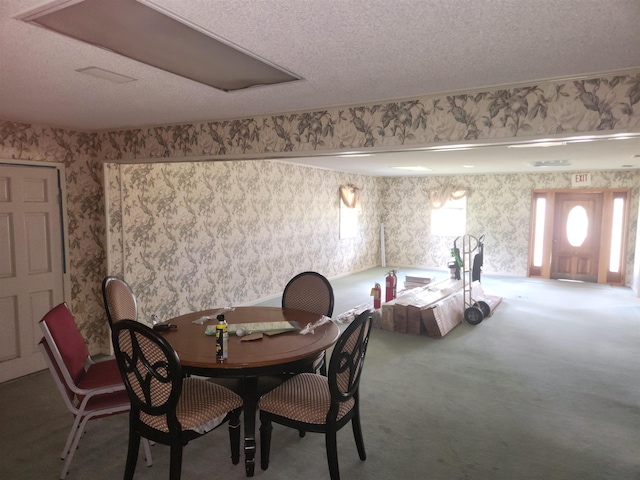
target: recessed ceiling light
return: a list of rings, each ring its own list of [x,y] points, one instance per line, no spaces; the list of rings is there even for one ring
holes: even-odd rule
[[[438,152],[455,151],[470,150],[471,150],[475,147],[463,146],[440,146],[442,147],[437,147],[432,149],[431,151]]]
[[[126,83],[136,81],[137,79],[106,70],[101,68],[92,66],[75,70],[78,72],[102,79],[107,80],[114,83]]]
[[[567,142],[563,141],[543,141],[545,142],[540,142],[526,143],[509,145],[508,148],[529,148],[546,147],[565,146]]]
[[[279,67],[193,23],[151,0],[56,0],[16,18],[86,43],[103,48],[142,63],[227,92],[247,88],[299,80],[300,77]]]
[[[401,167],[390,167],[393,168],[402,170],[415,171],[430,171],[432,170],[428,168],[423,166],[403,166]]]

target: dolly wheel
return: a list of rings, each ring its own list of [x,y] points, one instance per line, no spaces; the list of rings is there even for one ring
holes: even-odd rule
[[[467,322],[472,325],[476,325],[482,322],[484,316],[482,311],[479,307],[475,306],[471,306],[465,310],[464,317]]]
[[[488,303],[484,301],[480,300],[472,305],[480,308],[482,312],[484,317],[486,317],[490,316],[491,311]]]

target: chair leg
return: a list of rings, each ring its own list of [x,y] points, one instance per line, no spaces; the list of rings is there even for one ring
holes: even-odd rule
[[[142,438],[142,443],[145,454],[146,462],[148,467],[152,466],[153,462],[153,460],[150,448],[150,443],[148,439],[144,438]]]
[[[72,430],[75,434],[72,441],[70,446],[64,458],[66,457],[62,472],[60,478],[62,480],[64,480],[67,474],[72,460],[76,450],[78,447],[80,439],[85,431],[86,427],[89,417],[85,416],[79,424],[79,425],[75,422]],[[73,438],[70,436],[69,441]]]
[[[314,363],[311,369],[310,373],[314,373],[322,375],[327,377],[327,369],[326,352],[323,352],[320,356]]]
[[[130,429],[129,436],[129,440],[128,451],[125,469],[124,480],[132,480],[134,475],[135,470],[138,457],[139,450],[141,437],[132,429]]]
[[[354,416],[351,421],[354,437],[356,444],[359,456],[362,461],[366,460],[366,453],[364,445],[359,414],[359,411],[356,411]]]
[[[229,432],[230,444],[231,452],[232,464],[237,465],[240,460],[240,415],[241,409],[236,409],[238,410],[233,411],[229,420]]]
[[[301,438],[305,437],[306,433],[304,430],[299,430],[299,437]]]
[[[183,450],[183,444],[173,444],[170,448],[170,480],[180,480],[181,474],[181,469]]]
[[[70,431],[65,445],[61,454],[61,460],[65,460],[69,454],[71,445],[73,441],[78,434],[79,425],[82,419],[80,415],[74,416],[74,421]]]
[[[327,366],[326,353],[324,353],[323,356],[322,363],[320,367],[320,374],[326,377],[327,375]]]
[[[331,480],[340,480],[338,461],[337,442],[336,430],[332,429],[328,429],[325,435],[325,439],[327,454],[327,458]]]
[[[261,414],[260,438],[261,460],[261,466],[262,470],[267,470],[269,465],[270,451],[271,442],[272,426],[271,420],[264,418]]]

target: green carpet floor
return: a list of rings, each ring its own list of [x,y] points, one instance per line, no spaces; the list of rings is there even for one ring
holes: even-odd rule
[[[491,480],[640,480],[640,301],[629,288],[534,279],[488,276],[481,279],[486,293],[504,297],[503,303],[477,327],[461,324],[441,340],[373,330],[361,384],[363,433],[368,458],[360,462],[349,426],[338,434],[340,469],[343,480],[424,479]],[[47,370],[0,386],[0,448],[3,454],[0,470],[1,479],[57,479],[63,462],[58,458],[72,422]],[[91,422],[74,459],[68,479],[121,479],[126,456],[127,416],[123,415]],[[270,469],[264,472],[257,466],[255,479],[329,479],[323,436],[314,433],[300,439],[297,432],[274,424]],[[243,465],[231,465],[226,428],[191,442],[185,449],[182,479],[245,479]],[[375,279],[384,278],[385,269],[377,269],[332,281],[336,292],[336,314],[370,300],[369,293]],[[135,479],[168,478],[169,450],[163,445],[153,445],[154,466],[146,467],[141,454]],[[398,270],[401,282],[409,271]]]

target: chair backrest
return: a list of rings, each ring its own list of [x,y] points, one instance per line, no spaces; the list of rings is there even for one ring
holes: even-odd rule
[[[332,287],[328,280],[322,275],[316,272],[307,271],[297,275],[290,280],[284,290],[282,300],[282,307],[297,309],[331,317],[333,313],[334,303],[334,295]]]
[[[131,402],[132,414],[139,413],[141,422],[159,430],[182,431],[176,417],[176,407],[182,391],[182,371],[177,353],[165,339],[146,325],[126,318],[112,325],[112,337],[115,354],[122,377]]]
[[[90,360],[89,351],[70,311],[65,303],[61,303],[49,311],[39,322],[49,349],[58,363],[60,371],[69,375],[69,381],[77,385],[84,375],[86,362]]]
[[[353,320],[338,339],[332,353],[327,376],[333,404],[346,401],[357,394],[361,374],[367,349],[372,323],[371,311],[367,310]]]
[[[66,378],[64,375],[60,365],[56,359],[54,354],[46,339],[42,338],[39,343],[39,347],[42,353],[46,363],[53,376],[55,384],[59,390],[68,409],[75,413],[76,409],[76,406],[74,402],[75,394],[68,384],[68,373]]]
[[[129,284],[121,278],[114,276],[108,276],[103,280],[102,287],[103,299],[108,319],[111,326],[115,323],[122,320],[127,319],[137,320],[137,301],[134,293]]]

